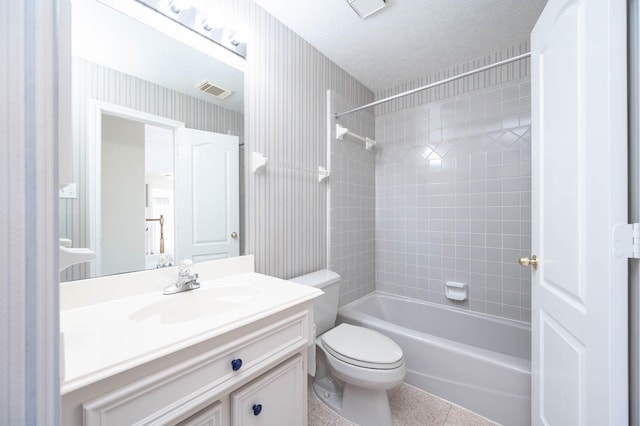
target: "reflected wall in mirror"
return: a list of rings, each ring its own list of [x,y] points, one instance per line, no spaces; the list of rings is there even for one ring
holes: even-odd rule
[[[243,73],[237,66],[198,41],[190,42],[188,38],[199,35],[183,33],[171,26],[167,32],[158,30],[172,23],[152,18],[142,23],[139,17],[154,11],[141,9],[134,19],[95,0],[73,1],[72,90],[75,193],[68,191],[60,201],[60,237],[70,239],[73,247],[87,247],[97,252],[97,260],[70,267],[61,274],[61,281],[66,281],[151,268],[191,257],[196,261],[238,255],[243,249],[241,169],[243,165],[244,90]],[[231,91],[231,95],[221,101],[194,88],[205,79]],[[144,6],[132,0],[133,9]],[[228,205],[239,204],[238,208],[227,210]],[[191,163],[176,161],[188,157]],[[160,215],[164,222],[160,230]]]

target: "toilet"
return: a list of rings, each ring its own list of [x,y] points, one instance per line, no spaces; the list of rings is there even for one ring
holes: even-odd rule
[[[374,425],[385,426],[392,424],[391,415],[387,393],[401,384],[406,374],[406,368],[402,350],[393,340],[376,331],[362,327],[343,323],[335,326],[338,308],[340,289],[340,275],[327,269],[294,278],[290,281],[320,289],[325,293],[314,301],[314,318],[316,329],[316,349],[309,352],[309,374],[314,375],[313,388],[319,399],[343,417],[362,426]]]

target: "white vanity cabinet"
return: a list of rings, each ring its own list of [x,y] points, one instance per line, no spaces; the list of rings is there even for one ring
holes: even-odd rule
[[[161,293],[166,283],[175,280],[175,267],[74,282],[61,286],[61,424],[65,426],[185,425],[189,426],[250,425],[271,426],[306,425],[307,395],[306,377],[307,349],[313,342],[313,299],[323,294],[318,289],[255,273],[253,256],[244,256],[197,264],[201,286],[197,290],[166,296]]]
[[[63,423],[67,426],[180,425],[198,426],[229,425],[306,425],[307,388],[306,383],[306,348],[311,343],[312,321],[312,302],[306,302],[210,340],[64,395],[63,400]]]

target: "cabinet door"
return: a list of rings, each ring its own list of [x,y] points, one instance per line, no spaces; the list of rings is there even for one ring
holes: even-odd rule
[[[228,401],[219,401],[205,408],[177,425],[178,426],[225,426],[229,423],[225,417],[227,414],[227,409]]]
[[[235,392],[231,393],[232,424],[238,426],[270,426],[274,425],[281,426],[295,426],[306,425],[307,421],[306,384],[306,375],[302,355],[297,355],[289,360]]]

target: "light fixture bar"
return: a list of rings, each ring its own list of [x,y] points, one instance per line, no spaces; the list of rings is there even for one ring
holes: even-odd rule
[[[171,20],[217,44],[243,58],[246,58],[246,44],[236,32],[237,30],[233,30],[225,26],[224,23],[214,25],[201,10],[193,6],[191,0],[135,0],[138,2],[150,8]]]

